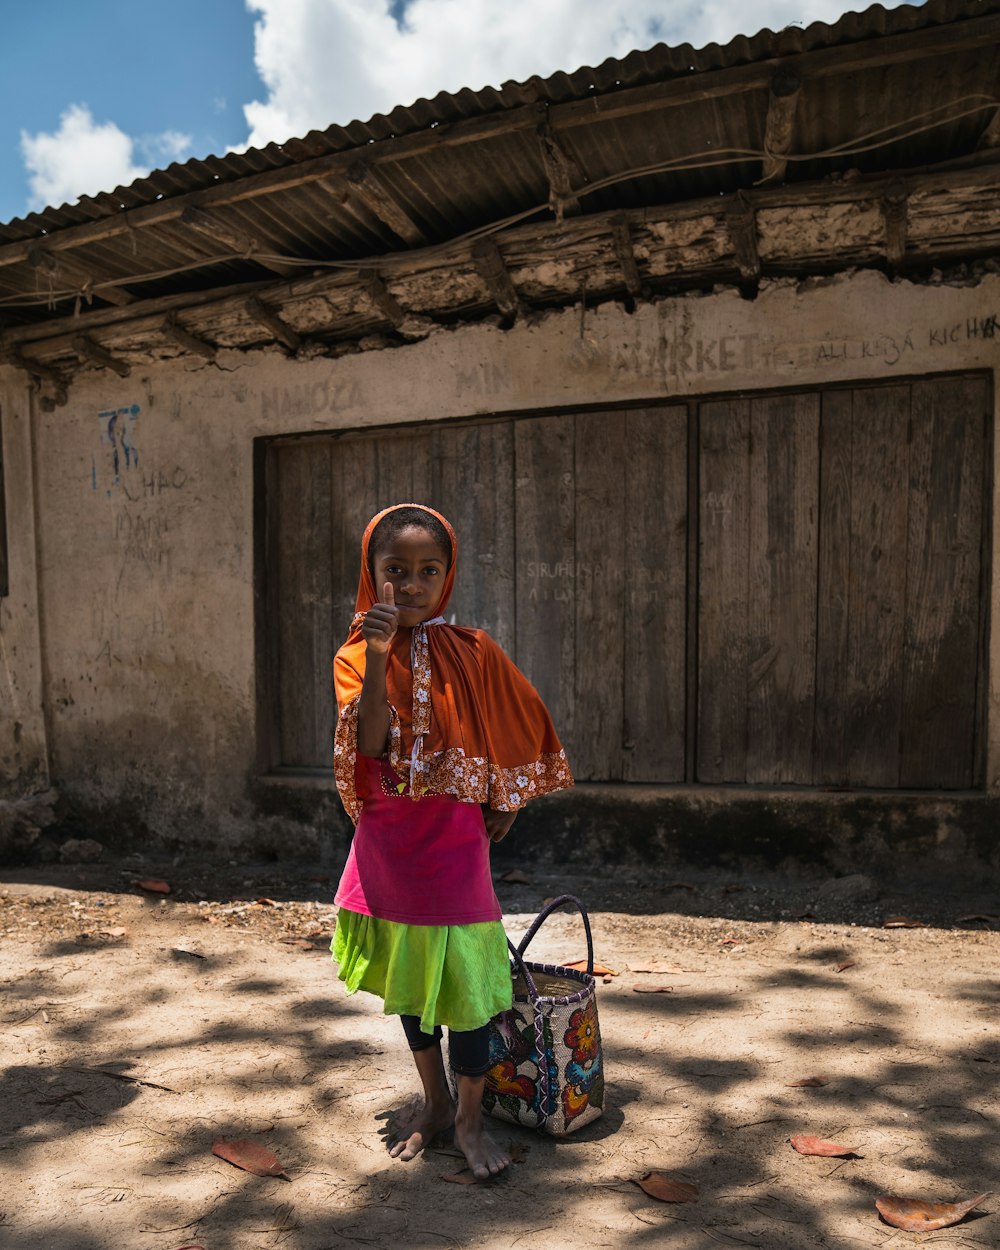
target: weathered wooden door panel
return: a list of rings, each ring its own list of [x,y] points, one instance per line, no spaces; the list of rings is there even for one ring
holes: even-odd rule
[[[938,380],[810,394],[712,402],[699,407],[699,504],[697,781],[835,785],[853,787],[961,787],[976,784],[981,665],[988,390],[982,378]]]
[[[306,767],[322,767],[329,764],[333,701],[330,679],[330,661],[332,653],[332,596],[329,523],[331,504],[331,458],[329,445],[318,446],[303,442],[284,446],[277,465],[278,519],[275,556],[277,568],[277,685],[280,759]]]
[[[360,532],[371,514],[390,503],[411,500],[436,506],[454,521],[460,540],[459,574],[448,617],[488,629],[527,673],[549,705],[580,780],[963,788],[981,783],[984,621],[987,586],[989,387],[980,377],[704,402],[695,410],[682,405],[380,431],[273,444],[268,461],[266,660],[261,675],[271,692],[264,753],[274,766],[328,769],[334,713],[329,664],[353,614]],[[689,534],[689,489],[697,508],[697,533]]]
[[[575,603],[575,694],[576,716],[570,749],[573,766],[581,779],[621,780],[623,773],[623,643],[625,628],[625,414],[594,412],[575,417],[576,462],[575,485],[576,543],[575,576],[572,583]]]
[[[746,782],[775,784],[812,784],[815,708],[816,595],[819,511],[819,396],[814,393],[755,398],[751,403],[749,492],[748,563],[749,572]]]
[[[978,779],[976,766],[978,667],[982,591],[987,385],[982,378],[952,378],[922,381],[913,385],[910,454],[910,497],[907,544],[907,605],[902,682],[899,786],[971,787]]]
[[[679,782],[685,779],[685,764],[688,504],[687,498],[688,412],[684,405],[626,412],[624,429],[625,613],[622,628],[623,679],[622,775],[626,780]]]
[[[816,671],[816,716],[814,742],[814,782],[826,785],[847,785],[849,742],[843,679],[847,673],[851,615],[851,510],[852,488],[851,443],[853,392],[840,389],[823,395],[820,437],[820,513],[817,606]]]
[[[514,425],[516,564],[516,663],[527,674],[547,704],[564,743],[576,744],[576,717],[583,714],[576,700],[576,630],[574,585],[576,553],[575,474],[575,435],[573,419],[545,417],[520,420]]]
[[[748,603],[750,588],[748,557],[750,400],[738,399],[702,404],[699,410],[699,548],[698,575],[698,723],[696,780],[703,782],[744,781],[747,758],[747,710],[749,654]]]
[[[432,447],[432,487],[427,496],[453,524],[459,541],[458,570],[454,594],[446,615],[453,621],[485,628],[511,656],[515,650],[514,472],[513,431],[510,421],[477,425],[435,428]]]

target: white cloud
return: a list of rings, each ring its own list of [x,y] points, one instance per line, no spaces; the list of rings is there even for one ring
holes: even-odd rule
[[[166,164],[183,156],[190,147],[190,136],[173,131],[133,139],[113,122],[96,122],[86,104],[72,104],[61,115],[59,127],[53,132],[21,133],[21,150],[29,178],[30,208],[36,210],[73,201],[80,196],[111,190],[148,174],[151,166]],[[136,151],[149,163],[137,163]]]
[[[846,10],[846,0],[761,0],[754,8],[729,0],[533,0],[408,0],[401,25],[392,17],[390,0],[245,0],[255,15],[255,58],[268,98],[245,105],[251,147],[282,140],[333,124],[366,118],[421,97],[551,74],[560,69],[568,71],[662,41],[670,44],[726,42],[739,33],[753,34],[764,26],[777,30],[792,23],[833,22]]]

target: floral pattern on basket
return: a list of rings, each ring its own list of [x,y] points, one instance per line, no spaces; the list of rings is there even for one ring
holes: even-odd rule
[[[495,1117],[542,1130],[558,1136],[574,1131],[602,1113],[604,1100],[604,1070],[593,974],[557,965],[525,962],[522,952],[550,911],[567,901],[580,908],[587,931],[589,968],[593,963],[589,923],[581,904],[571,896],[562,896],[541,913],[519,948],[513,948],[514,1006],[489,1022],[490,1068],[486,1075],[483,1109]],[[549,976],[580,986],[577,991],[561,995],[539,995],[534,982],[535,977]]]

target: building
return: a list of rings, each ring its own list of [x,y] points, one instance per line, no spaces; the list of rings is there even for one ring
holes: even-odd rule
[[[995,373],[1000,361],[1000,2],[933,0],[699,49],[660,47],[570,74],[437,98],[260,151],[174,165],[130,186],[0,227],[0,408],[6,512],[0,605],[1,782],[10,796],[53,782],[83,825],[141,831],[159,842],[316,851],[347,832],[332,786],[330,661],[352,613],[359,531],[376,508],[405,498],[430,501],[454,519],[466,553],[454,612],[494,632],[549,700],[584,791],[549,803],[535,821],[555,849],[589,831],[607,855],[669,848],[824,853],[843,863],[905,844],[992,852],[1000,771],[1000,637],[995,629]]]

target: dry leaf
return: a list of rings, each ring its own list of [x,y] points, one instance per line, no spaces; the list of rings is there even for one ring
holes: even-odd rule
[[[593,966],[592,971],[595,976],[618,976],[618,972],[595,960]],[[587,960],[583,959],[567,963],[562,966],[582,971],[587,971]]]
[[[682,968],[674,964],[663,961],[654,961],[650,963],[637,965],[629,965],[629,970],[633,972],[641,973],[676,974],[684,972]]]
[[[856,1153],[856,1148],[831,1142],[809,1135],[797,1135],[789,1139],[792,1146],[798,1153],[805,1155],[827,1157],[837,1157],[851,1155]]]
[[[207,956],[188,947],[179,946],[171,948],[172,954],[191,958],[204,960]]]
[[[881,1197],[875,1200],[875,1205],[883,1219],[888,1223],[905,1231],[922,1232],[937,1230],[958,1223],[990,1194],[983,1193],[967,1201],[958,1203],[933,1203],[896,1197]]]
[[[835,972],[840,973],[852,967],[856,966],[856,960],[847,960],[835,965]]]
[[[649,986],[635,985],[632,992],[641,993],[668,993],[673,991],[673,987],[668,985]]]
[[[682,889],[693,892],[696,892],[696,887],[692,884],[681,881],[676,881],[670,884],[665,888],[670,889]]]
[[[138,888],[147,892],[162,894],[166,895],[171,893],[171,886],[165,880],[159,879],[145,879],[139,880],[135,883]]]
[[[276,901],[268,897],[261,897],[254,900],[257,905],[269,907],[278,907],[279,905]]]
[[[125,936],[127,931],[124,927],[114,927],[112,928],[105,928],[98,931],[101,935],[111,938],[117,938]]]
[[[901,915],[888,917],[883,922],[882,927],[887,928],[914,928],[925,927],[923,923],[906,916]]]
[[[527,884],[531,884],[531,879],[522,869],[513,869],[500,876],[502,882]]]
[[[290,1180],[276,1155],[265,1147],[248,1140],[233,1140],[221,1138],[213,1142],[212,1149],[213,1154],[242,1169],[261,1176],[273,1176]]]
[[[699,1195],[698,1187],[692,1184],[670,1179],[664,1172],[652,1171],[639,1178],[633,1178],[635,1183],[648,1195],[662,1202],[687,1202],[696,1200]]]
[[[829,1079],[824,1076],[812,1076],[809,1077],[785,1083],[786,1087],[797,1088],[816,1088],[824,1086],[829,1083]]]

